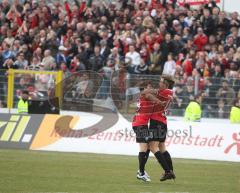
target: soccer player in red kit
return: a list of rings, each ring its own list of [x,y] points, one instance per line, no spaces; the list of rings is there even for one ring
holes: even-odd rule
[[[139,101],[138,101],[136,113],[134,117],[133,116],[132,126],[134,131],[136,135],[136,142],[139,143],[139,153],[138,157],[139,163],[139,169],[137,174],[137,178],[146,182],[150,182],[151,181],[149,176],[145,171],[145,165],[148,158],[146,155],[149,155],[148,148],[148,140],[149,134],[148,125],[149,119],[150,121],[151,114],[153,111],[154,106],[153,102],[147,99],[148,98],[145,97],[149,95],[140,95]],[[152,87],[151,82],[146,82],[145,85],[140,85],[140,89],[141,93],[144,89],[151,89]]]
[[[149,134],[149,146],[151,151],[155,156],[165,171],[164,175],[159,180],[164,181],[170,179],[174,179],[176,178],[174,173],[173,172],[172,160],[170,155],[168,151],[166,150],[165,143],[167,132],[167,119],[165,113],[171,102],[173,97],[173,93],[172,89],[174,82],[173,78],[170,76],[166,75],[162,75],[162,76],[159,83],[159,89],[145,89],[141,94],[150,96],[152,100],[154,98],[150,95],[154,95],[161,102],[155,103],[150,119]],[[148,158],[148,155],[145,156]]]

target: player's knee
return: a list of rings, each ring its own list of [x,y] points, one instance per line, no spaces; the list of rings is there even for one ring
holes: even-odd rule
[[[154,144],[150,145],[150,151],[154,154],[158,151],[159,151],[158,145]]]
[[[165,152],[166,150],[166,148],[165,143],[160,143],[159,145],[159,149],[161,153]]]
[[[148,144],[146,143],[141,143],[139,144],[140,152],[146,152],[148,148]]]

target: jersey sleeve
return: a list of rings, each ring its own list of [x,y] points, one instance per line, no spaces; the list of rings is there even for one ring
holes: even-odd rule
[[[155,106],[155,110],[153,111],[161,112],[166,111],[171,103],[173,99],[173,94],[172,90],[166,89],[165,90],[161,90],[159,91],[157,96],[159,100],[163,102],[161,105],[157,105]]]

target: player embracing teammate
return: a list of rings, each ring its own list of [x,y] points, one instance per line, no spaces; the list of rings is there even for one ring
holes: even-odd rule
[[[159,181],[164,181],[170,179],[175,179],[176,177],[173,171],[173,166],[171,157],[169,153],[166,149],[165,143],[167,132],[167,119],[165,113],[169,106],[172,100],[173,94],[172,87],[173,89],[174,82],[173,77],[166,75],[162,75],[160,79],[159,86],[158,90],[151,87],[151,83],[147,83],[142,90],[140,95],[137,112],[133,119],[132,125],[133,129],[136,134],[136,141],[139,145],[140,149],[138,157],[139,163],[139,169],[137,173],[137,178],[147,182],[151,181],[149,176],[145,170],[145,165],[148,159],[150,151],[152,152],[165,172]]]

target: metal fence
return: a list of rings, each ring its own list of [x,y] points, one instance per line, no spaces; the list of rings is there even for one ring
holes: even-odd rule
[[[172,104],[169,110],[169,115],[178,116],[183,116],[185,109],[191,100],[193,100],[196,95],[202,95],[202,101],[201,105],[202,109],[202,116],[209,118],[228,118],[231,107],[233,106],[236,99],[240,97],[240,76],[226,79],[222,78],[213,78],[190,77],[186,78],[182,77],[175,77],[176,82],[173,89],[174,93],[174,99]],[[148,80],[153,80],[156,87],[156,80],[159,80],[159,76],[150,76],[128,75],[126,81],[126,85],[125,112],[132,112],[131,108],[137,103],[133,96],[139,91],[138,85],[141,81]]]
[[[83,71],[72,74],[68,77],[62,80],[58,79],[59,84],[56,84],[56,76],[55,72],[37,72],[33,73],[30,71],[23,74],[15,72],[13,84],[10,88],[13,88],[13,97],[14,103],[13,107],[16,107],[16,103],[19,97],[21,90],[29,90],[33,98],[38,99],[47,99],[49,88],[53,88],[53,93],[60,84],[61,86],[61,93],[63,93],[61,103],[62,104],[61,109],[65,110],[86,111],[96,111],[98,106],[105,106],[110,108],[114,111],[118,111],[124,114],[130,115],[135,113],[135,111],[140,91],[139,86],[144,82],[150,80],[156,89],[158,86],[160,76],[150,75],[140,75],[130,74],[123,70],[113,72],[109,71],[102,73]],[[226,79],[218,78],[184,77],[175,77],[176,82],[173,89],[174,93],[174,99],[169,111],[169,115],[178,116],[183,116],[186,107],[196,94],[202,94],[202,107],[203,117],[214,118],[228,118],[229,116],[230,109],[236,99],[240,97],[240,74],[238,76]],[[10,90],[8,85],[12,81],[8,81],[9,73],[1,69],[0,74],[0,107],[6,107],[8,99],[8,91]]]
[[[69,87],[65,90],[65,94],[63,98],[63,108],[66,110],[81,110],[94,111],[93,106],[97,104],[98,105],[106,104],[113,110],[117,110],[123,114],[134,114],[137,104],[140,91],[139,87],[142,82],[151,80],[154,87],[157,88],[160,76],[148,75],[140,75],[130,74],[123,70],[115,72],[110,76],[102,74],[88,72],[83,72],[76,73],[65,81],[62,82]],[[183,116],[185,109],[191,100],[193,100],[196,95],[202,95],[202,107],[203,117],[216,118],[228,118],[229,116],[230,109],[237,97],[240,97],[240,77],[227,79],[217,78],[210,78],[190,77],[186,78],[182,77],[175,77],[176,83],[173,89],[174,93],[174,99],[169,111],[169,115],[178,116]],[[88,73],[87,78],[84,78],[85,73]],[[87,91],[88,95],[84,95],[85,91]]]

